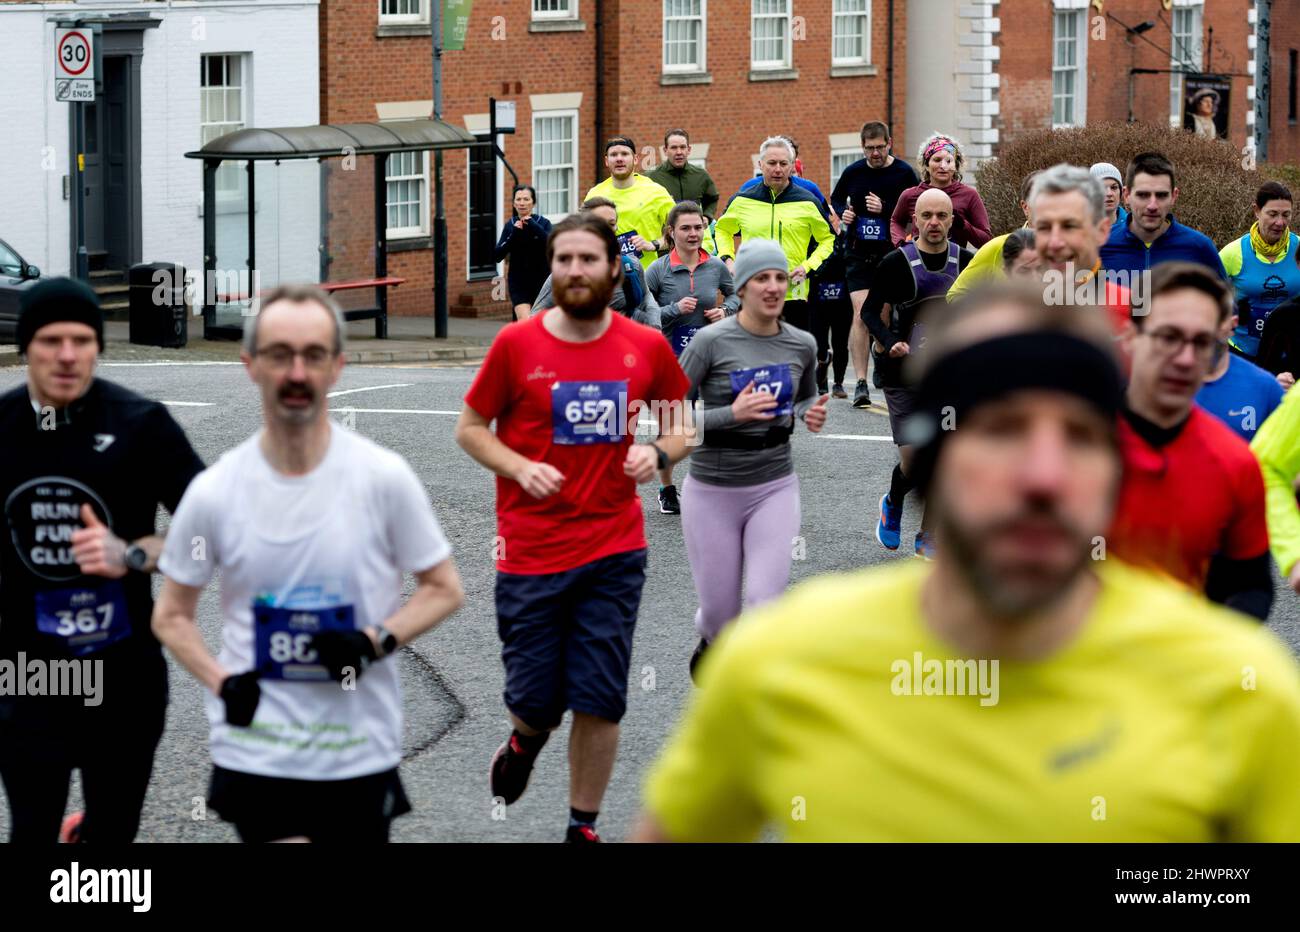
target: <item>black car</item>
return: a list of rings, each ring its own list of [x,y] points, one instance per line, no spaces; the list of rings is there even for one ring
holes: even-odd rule
[[[0,239],[0,343],[15,343],[18,317],[22,293],[36,283],[40,275],[40,270],[34,265],[29,264],[11,247],[4,241]]]

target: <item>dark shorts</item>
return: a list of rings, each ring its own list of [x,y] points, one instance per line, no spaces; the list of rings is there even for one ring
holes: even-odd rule
[[[857,291],[869,290],[872,285],[876,268],[880,260],[880,256],[876,255],[863,256],[850,253],[846,258],[846,289],[850,294]]]
[[[391,820],[412,810],[396,769],[350,779],[317,781],[264,776],[213,766],[207,804],[225,820],[234,824],[242,840],[247,843],[261,843],[302,836],[319,843],[340,842],[387,843]]]
[[[896,445],[903,445],[903,426],[907,418],[911,416],[916,406],[916,392],[912,389],[896,387],[884,387],[883,391],[886,397],[891,433]]]
[[[625,713],[632,640],[644,582],[647,552],[643,549],[605,557],[564,572],[534,575],[497,573],[496,604],[506,678],[504,701],[511,713],[535,730],[547,730],[558,725],[567,709],[618,723]]]
[[[782,316],[785,321],[791,325],[800,329],[811,332],[812,327],[810,306],[808,300],[787,300],[784,305]]]

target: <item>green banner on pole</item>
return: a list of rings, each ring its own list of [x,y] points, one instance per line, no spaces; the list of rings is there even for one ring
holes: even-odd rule
[[[444,50],[464,50],[473,0],[442,0],[443,14]]]

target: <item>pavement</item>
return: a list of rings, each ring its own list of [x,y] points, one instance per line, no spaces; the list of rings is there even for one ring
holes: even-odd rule
[[[389,317],[389,339],[375,339],[373,321],[356,321],[348,324],[347,356],[350,364],[414,363],[421,362],[473,364],[482,360],[495,335],[508,321],[450,317],[448,324],[448,337],[434,337],[435,323],[431,317]],[[201,340],[202,320],[191,318],[190,338],[184,348],[173,349],[133,344],[129,340],[129,324],[125,321],[106,321],[104,361],[236,361],[239,355],[239,343],[235,341]],[[15,345],[0,345],[0,366],[22,364]]]
[[[502,701],[503,675],[493,602],[494,481],[453,442],[452,426],[476,369],[462,364],[403,363],[347,366],[330,402],[332,411],[361,434],[402,454],[420,477],[453,548],[466,593],[466,605],[444,624],[418,639],[397,657],[404,683],[404,758],[400,772],[415,811],[394,823],[394,840],[448,842],[554,842],[562,840],[567,821],[567,724],[541,753],[528,792],[505,810],[493,806],[487,776],[490,757],[509,732]],[[654,482],[640,489],[649,547],[649,565],[632,655],[628,703],[616,764],[598,824],[606,841],[622,841],[633,827],[647,773],[694,694],[687,663],[697,640],[692,625],[696,601],[678,517],[659,514]],[[885,552],[873,538],[878,503],[896,459],[883,409],[854,410],[847,400],[831,400],[827,429],[817,436],[799,428],[792,441],[801,487],[803,551],[793,565],[792,584],[819,574],[913,559],[910,546],[920,520],[915,501],[907,501],[899,552]],[[260,411],[255,387],[230,360],[104,359],[100,375],[166,403],[206,464],[260,429]],[[231,842],[236,833],[203,806],[211,766],[202,693],[193,677],[170,660],[171,701],[140,828],[139,841]],[[1270,628],[1300,653],[1300,600],[1278,581]],[[215,583],[200,599],[197,622],[210,649],[221,641],[220,607]],[[889,617],[890,605],[862,605],[864,625]],[[0,392],[22,382],[22,368],[0,369]],[[8,835],[8,805],[0,798],[0,839]],[[81,809],[80,790],[75,784],[67,810]]]

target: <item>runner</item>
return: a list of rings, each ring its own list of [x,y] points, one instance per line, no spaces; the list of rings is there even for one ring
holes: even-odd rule
[[[508,260],[507,283],[516,322],[529,316],[534,297],[542,286],[547,274],[545,259],[545,243],[551,228],[550,220],[533,213],[536,205],[536,191],[532,186],[519,184],[514,187],[512,195],[513,211],[511,219],[506,222],[494,251],[494,262]]]
[[[738,311],[740,303],[731,273],[723,262],[705,252],[701,246],[705,230],[705,220],[701,207],[693,201],[683,201],[675,206],[668,216],[669,237],[672,248],[669,254],[658,259],[646,273],[647,287],[661,311],[661,328],[678,357],[701,328]],[[658,495],[660,510],[662,514],[681,514],[678,492],[672,480],[673,468],[670,464],[659,472],[661,485]],[[726,299],[721,307],[716,304],[719,293]]]
[[[119,844],[134,841],[168,702],[166,664],[150,628],[151,578],[163,540],[155,528],[158,505],[172,512],[202,464],[165,407],[94,375],[103,343],[103,317],[97,296],[85,284],[66,278],[42,279],[24,295],[15,339],[27,365],[27,383],[0,396],[0,499],[4,504],[4,531],[0,538],[0,663],[15,670],[41,665],[52,690],[55,669],[77,667],[82,695],[22,694],[10,683],[0,694],[0,769],[10,809],[12,843],[45,845],[59,841],[72,771],[80,770],[85,817],[69,819],[64,839]]]
[[[823,217],[837,235],[840,231],[839,219],[831,209],[829,202],[817,184],[803,175],[802,164],[798,156],[798,146],[794,139],[787,135],[777,137],[785,141],[794,157],[789,178],[791,184],[805,189],[813,194]],[[762,171],[742,186],[741,192],[759,191],[764,183]]]
[[[953,205],[944,190],[930,188],[915,200],[916,213],[912,221],[920,232],[919,238],[884,256],[875,272],[874,285],[862,312],[865,325],[882,349],[875,359],[876,372],[880,373],[888,408],[890,429],[901,459],[892,472],[889,490],[880,498],[876,539],[888,550],[899,548],[905,495],[915,486],[912,479],[914,446],[906,440],[905,423],[915,409],[916,394],[904,379],[902,359],[923,346],[925,324],[916,321],[923,304],[945,295],[960,272],[972,259],[973,253],[948,239],[953,222]],[[933,559],[934,542],[927,508],[914,541],[915,556]]]
[[[700,667],[702,687],[649,777],[637,840],[752,841],[766,828],[791,841],[1021,841],[1172,842],[1300,840],[1300,669],[1276,636],[1116,561],[1090,559],[1094,536],[1104,534],[1122,472],[1114,435],[1121,388],[1108,334],[1095,308],[1043,306],[1040,292],[995,285],[935,319],[921,388],[930,436],[919,477],[929,492],[943,545],[934,564],[915,561],[816,578],[733,624]],[[944,407],[955,408],[957,430],[940,430]]]
[[[702,208],[707,224],[715,217],[719,195],[713,180],[705,169],[690,162],[692,149],[686,129],[671,129],[665,134],[663,151],[665,158],[657,167],[646,174],[648,178],[664,187],[678,204],[688,201],[696,202]]]
[[[491,792],[508,806],[524,793],[537,755],[568,709],[574,713],[570,741],[570,815],[566,840],[576,843],[600,841],[594,825],[615,760],[620,721],[625,711],[632,638],[645,575],[646,547],[638,485],[686,453],[679,420],[688,384],[664,337],[610,312],[607,304],[619,278],[619,245],[612,228],[593,216],[581,214],[557,222],[548,245],[558,305],[520,327],[500,332],[470,389],[456,429],[456,440],[472,457],[497,475],[498,544],[496,604],[506,675],[504,699],[514,729],[491,761]],[[677,433],[671,456],[652,444],[632,444],[638,405],[656,404],[661,435]]]
[[[605,161],[610,176],[589,189],[583,200],[606,197],[615,205],[619,218],[618,237],[622,254],[633,256],[647,269],[663,247],[662,237],[667,215],[676,202],[663,186],[636,172],[636,148],[630,137],[616,136],[607,141]]]
[[[779,242],[791,266],[784,313],[786,321],[806,331],[811,328],[808,306],[808,273],[816,269],[832,252],[834,236],[814,195],[791,181],[794,156],[790,143],[782,137],[773,136],[763,142],[759,151],[763,180],[762,185],[743,188],[730,202],[716,224],[716,238],[720,256],[734,272],[735,237],[739,236],[742,242],[752,239],[769,239]]]
[[[875,268],[881,258],[893,248],[888,231],[888,219],[902,193],[920,182],[911,164],[893,156],[890,129],[886,123],[872,121],[865,124],[859,133],[865,157],[847,166],[832,191],[831,202],[842,221],[841,236],[847,238],[846,283],[852,303],[852,314],[849,349],[856,380],[852,403],[855,408],[868,408],[871,402],[867,378],[869,339],[860,315],[870,289]]]
[[[1259,427],[1282,402],[1285,390],[1274,376],[1253,363],[1232,352],[1219,352],[1218,361],[1196,394],[1195,403],[1223,422],[1248,444],[1253,440]],[[1223,324],[1219,336],[1220,343],[1226,346],[1239,321],[1234,312]]]
[[[1256,359],[1266,321],[1277,307],[1292,298],[1300,297],[1300,266],[1297,262],[1300,237],[1289,230],[1293,204],[1291,192],[1279,182],[1270,181],[1263,184],[1257,192],[1253,208],[1256,220],[1247,234],[1227,244],[1218,254],[1236,294],[1238,311],[1241,317],[1229,343],[1233,351],[1250,360]]]
[[[1264,489],[1258,465],[1243,440],[1192,401],[1224,347],[1218,338],[1231,313],[1231,291],[1213,272],[1197,264],[1167,262],[1152,272],[1150,314],[1135,316],[1124,346],[1133,361],[1119,433],[1125,473],[1114,523],[1105,538],[1106,553],[1162,573],[1209,598],[1264,621],[1272,604],[1273,584],[1268,552]]]
[[[1293,592],[1300,593],[1300,512],[1295,485],[1300,478],[1300,392],[1288,391],[1277,411],[1262,424],[1251,444],[1251,450],[1259,462],[1266,491],[1267,525],[1271,553],[1284,580]]]
[[[463,602],[458,572],[421,482],[401,457],[330,421],[326,398],[343,369],[344,314],[328,295],[311,285],[274,287],[262,300],[260,313],[246,319],[242,360],[262,399],[263,430],[234,448],[196,479],[180,504],[160,563],[165,580],[152,628],[176,658],[206,687],[213,770],[207,804],[235,827],[243,842],[296,841],[374,843],[387,841],[392,819],[411,810],[398,775],[402,737],[401,688],[393,652],[450,616]],[[213,657],[196,622],[197,599],[216,571],[221,570],[222,650]],[[415,575],[415,592],[402,604],[403,576]]]
[[[1179,196],[1173,164],[1160,153],[1146,152],[1136,155],[1127,168],[1124,195],[1130,214],[1126,224],[1113,227],[1101,251],[1102,265],[1110,272],[1123,271],[1135,275],[1168,261],[1187,261],[1204,265],[1226,279],[1226,275],[1213,243],[1205,234],[1176,222],[1171,212]]]
[[[1024,280],[1041,283],[1045,266],[1037,251],[1035,230],[1023,228],[1008,234],[1004,241],[1002,251],[1003,272],[1007,278]]]
[[[789,264],[778,243],[758,239],[742,245],[735,262],[736,283],[743,302],[740,312],[698,332],[682,354],[681,367],[702,401],[702,446],[691,455],[690,473],[683,486],[683,534],[699,601],[694,624],[700,639],[690,663],[691,674],[710,643],[741,610],[743,593],[746,605],[755,606],[779,596],[788,585],[794,543],[800,528],[799,485],[789,440],[799,418],[815,433],[825,425],[827,395],[818,396],[815,382],[816,344],[810,335],[781,321]]]
[[[810,281],[810,310],[813,334],[817,345],[817,366],[816,379],[819,393],[829,393],[837,398],[848,398],[843,382],[850,358],[849,344],[853,318],[853,307],[846,283],[846,263],[847,239],[838,236],[831,255],[813,274]],[[834,387],[828,386],[828,372],[833,369]]]
[[[916,200],[926,189],[935,188],[943,190],[953,202],[954,217],[951,237],[959,246],[977,249],[992,238],[987,212],[978,192],[961,181],[964,158],[960,145],[952,138],[935,133],[925,141],[918,152],[918,163],[921,167],[921,183],[903,192],[894,208],[890,221],[890,235],[892,244],[899,245],[918,232],[912,226]]]
[[[971,262],[958,277],[947,294],[947,300],[952,302],[982,282],[1001,279],[1007,275],[1007,266],[1004,255],[1004,245],[1012,234],[1004,234],[994,237],[977,249]],[[1026,219],[1022,230],[1030,227],[1029,198],[1033,183],[1042,171],[1034,171],[1022,179],[1019,191],[1019,205]]]
[[[1128,221],[1128,212],[1123,205],[1123,175],[1116,166],[1108,162],[1098,162],[1089,167],[1090,174],[1102,184],[1104,196],[1105,212],[1112,228],[1125,225]]]
[[[660,310],[651,291],[646,285],[644,267],[629,253],[620,253],[623,274],[620,286],[616,288],[610,301],[610,307],[635,321],[657,328],[661,325]],[[618,223],[618,212],[613,202],[607,198],[595,197],[584,201],[581,211],[592,214],[616,231]],[[534,316],[555,305],[551,277],[548,272],[529,315]]]

